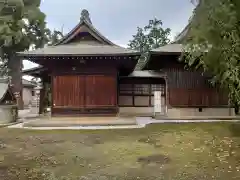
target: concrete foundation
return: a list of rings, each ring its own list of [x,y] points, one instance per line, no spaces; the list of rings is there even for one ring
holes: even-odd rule
[[[208,117],[219,116],[217,117],[226,116],[235,116],[234,108],[201,108],[203,109],[195,108],[169,108],[167,112],[167,117],[170,118],[174,118],[191,117]]]
[[[195,108],[168,108],[165,114],[161,114],[165,117],[168,118],[180,119],[185,118],[193,118],[218,117],[222,117],[235,116],[234,108],[201,108],[203,109]],[[154,111],[153,107],[120,107],[119,110],[119,114],[122,115],[142,116],[152,116],[154,115]]]

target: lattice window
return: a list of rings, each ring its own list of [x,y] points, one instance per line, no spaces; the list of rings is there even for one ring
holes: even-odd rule
[[[132,84],[120,84],[120,94],[132,94],[133,92],[133,88]]]
[[[149,89],[149,85],[147,84],[135,84],[134,87],[134,94],[143,95],[149,95],[150,94]]]
[[[151,92],[153,96],[154,92],[155,91],[161,91],[162,95],[165,96],[165,85],[161,84],[152,84],[151,87]]]

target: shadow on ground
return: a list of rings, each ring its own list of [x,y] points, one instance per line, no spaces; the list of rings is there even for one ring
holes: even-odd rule
[[[240,123],[233,123],[235,124],[230,124],[229,127],[230,133],[231,131],[232,136],[239,137],[240,137]]]

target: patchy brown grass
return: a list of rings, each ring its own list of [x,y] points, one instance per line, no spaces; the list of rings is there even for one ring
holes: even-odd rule
[[[37,131],[0,129],[0,180],[108,180],[138,180],[160,180],[164,179],[179,180],[203,180],[216,179],[220,180],[233,179],[240,179],[240,125],[228,123],[205,123],[201,124],[171,124],[151,125],[144,129],[125,130],[69,131]]]

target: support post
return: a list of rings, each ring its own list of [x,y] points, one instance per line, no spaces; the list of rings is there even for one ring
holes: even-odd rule
[[[44,112],[45,107],[46,109],[45,104],[46,106],[47,91],[48,86],[47,85],[47,78],[43,77],[45,78],[42,78],[42,87],[40,91],[40,97],[39,110],[39,114],[43,114]]]

